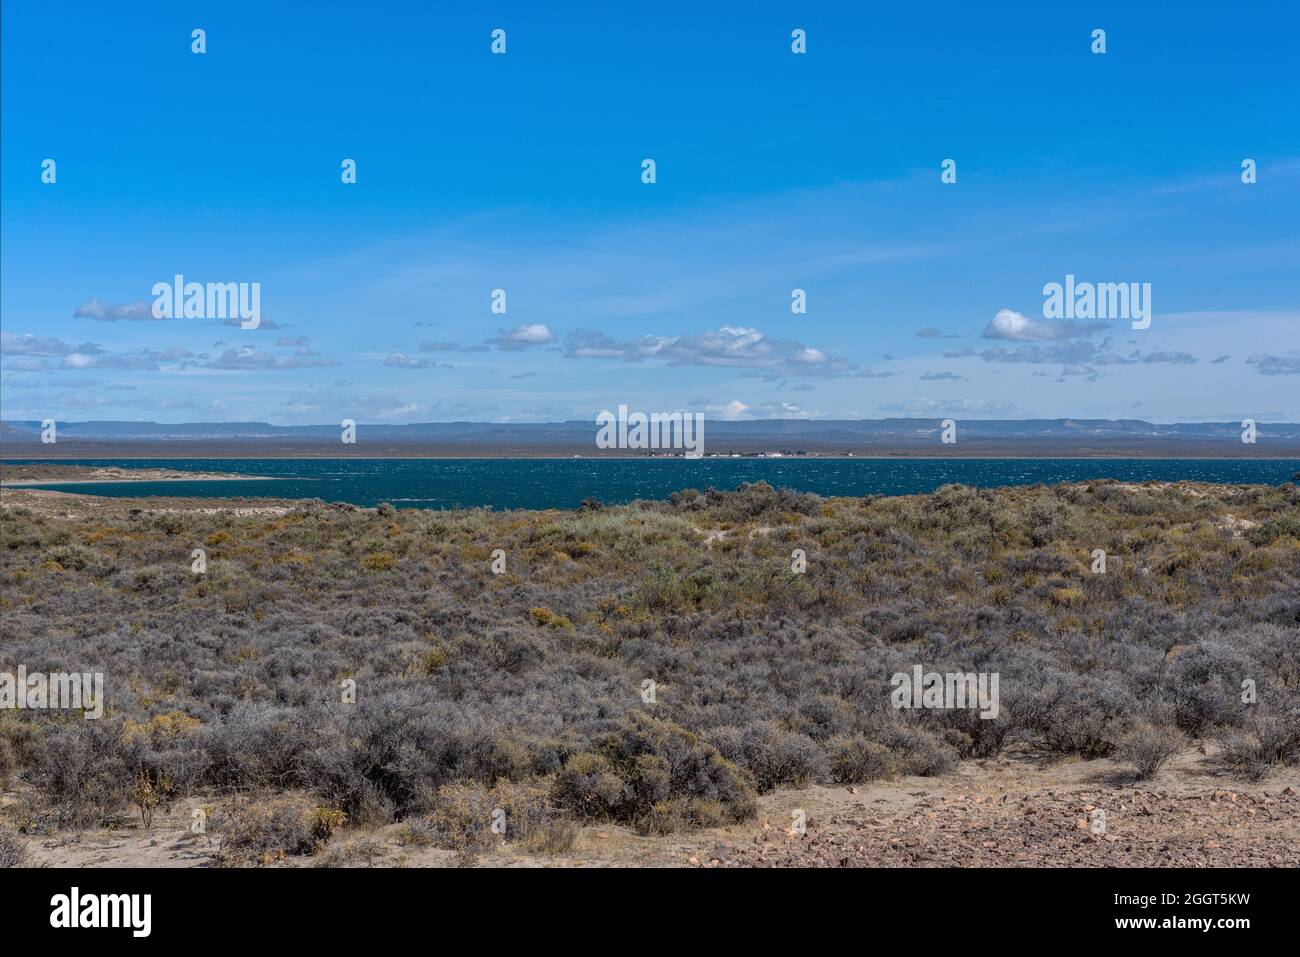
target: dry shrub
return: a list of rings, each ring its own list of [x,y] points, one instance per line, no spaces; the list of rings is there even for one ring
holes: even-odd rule
[[[1157,726],[1145,721],[1136,726],[1119,741],[1118,756],[1134,766],[1137,780],[1147,780],[1153,777],[1165,763],[1179,752],[1186,742],[1176,728]]]
[[[841,784],[857,784],[884,778],[893,778],[897,773],[897,766],[892,753],[885,745],[872,741],[861,735],[837,737],[830,742],[830,777],[833,782]]]
[[[687,827],[706,827],[746,820],[756,814],[757,804],[753,785],[740,770],[713,747],[685,728],[633,711],[614,731],[600,737],[596,751],[574,755],[556,777],[551,792],[556,803],[582,816],[626,822],[644,832],[665,832]]]
[[[503,780],[491,787],[476,782],[458,782],[439,787],[434,802],[434,810],[427,820],[427,832],[432,844],[467,855],[483,852],[505,843],[534,841],[556,822],[558,815],[551,809],[546,786],[535,782],[517,783]]]
[[[292,856],[305,856],[317,853],[344,823],[343,813],[329,808],[315,807],[303,798],[275,798],[264,804],[249,804],[236,809],[226,820],[218,822],[220,844],[216,857],[218,865],[271,864]]]
[[[4,826],[0,824],[0,869],[30,866],[25,844],[19,836]]]
[[[1244,730],[1226,732],[1220,738],[1221,758],[1229,767],[1253,781],[1261,780],[1277,767],[1294,763],[1300,759],[1300,712],[1267,711],[1254,714],[1248,719]]]

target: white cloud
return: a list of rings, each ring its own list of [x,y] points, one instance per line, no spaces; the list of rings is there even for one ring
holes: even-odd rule
[[[1107,327],[1105,323],[1080,323],[1072,321],[1053,321],[1033,319],[1011,309],[1000,309],[986,326],[983,335],[987,338],[1022,341],[1038,341],[1055,340],[1088,335]]]
[[[548,344],[555,341],[555,337],[545,324],[537,323],[522,326],[510,331],[501,330],[497,336],[485,341],[486,344],[495,345],[500,349],[507,350],[519,350]]]
[[[743,418],[750,409],[748,405],[738,400],[732,400],[731,402],[718,406],[710,406],[709,411],[713,412],[720,418],[727,420],[735,420]]]
[[[67,370],[94,369],[108,369],[134,371],[158,371],[158,364],[148,354],[114,356],[106,355],[88,355],[80,353],[73,353],[63,358],[59,368]]]
[[[566,338],[566,355],[571,358],[617,359],[626,362],[660,360],[671,366],[701,366],[760,370],[768,378],[787,376],[837,376],[854,374],[857,366],[797,341],[771,339],[755,328],[728,325],[699,334],[670,337],[649,335],[633,340],[619,341],[597,331],[577,330]]]
[[[0,332],[0,353],[7,355],[22,355],[56,357],[79,353],[87,355],[103,353],[102,347],[93,343],[83,343],[75,346],[53,337],[40,337],[29,334],[17,335],[6,332]]]
[[[433,367],[434,363],[427,359],[411,357],[402,353],[395,353],[386,357],[383,363],[385,367],[416,369],[427,369]]]

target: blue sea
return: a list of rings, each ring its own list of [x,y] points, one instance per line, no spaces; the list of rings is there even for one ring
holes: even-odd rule
[[[661,499],[682,488],[731,489],[750,481],[825,495],[850,496],[926,493],[950,482],[981,487],[1054,483],[1106,478],[1130,482],[1187,480],[1216,483],[1276,485],[1290,480],[1300,469],[1300,459],[1014,459],[860,458],[702,459],[86,459],[71,464],[233,473],[274,478],[264,482],[214,480],[56,484],[41,487],[64,491],[117,497],[170,496],[226,498],[245,497],[303,498],[370,506],[386,501],[397,507],[444,508],[490,506],[496,508],[573,508],[590,496],[610,505],[640,499]]]

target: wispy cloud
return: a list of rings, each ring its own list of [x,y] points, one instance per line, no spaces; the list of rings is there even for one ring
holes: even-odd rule
[[[463,346],[456,342],[421,341],[417,349],[422,352],[454,352],[473,353],[489,351],[489,346],[481,344],[476,344]]]
[[[1195,358],[1186,352],[1167,350],[1161,350],[1148,353],[1141,358],[1143,363],[1193,364],[1197,362]]]
[[[881,411],[902,414],[906,416],[956,415],[982,416],[1009,415],[1017,413],[1017,406],[1013,402],[991,400],[979,398],[947,399],[913,398],[907,400],[887,402],[878,406]]]
[[[338,366],[338,362],[329,358],[301,355],[279,356],[251,347],[225,349],[217,358],[202,364],[205,368],[249,371],[256,370],[312,368]]]
[[[88,318],[100,321],[114,322],[123,320],[130,321],[166,321],[161,317],[153,315],[151,304],[143,301],[121,304],[110,304],[98,298],[91,298],[77,307],[73,314],[75,318]]]
[[[1293,352],[1283,356],[1279,356],[1267,354],[1255,354],[1250,356],[1246,359],[1247,364],[1254,366],[1260,374],[1272,376],[1300,374],[1300,353]]]

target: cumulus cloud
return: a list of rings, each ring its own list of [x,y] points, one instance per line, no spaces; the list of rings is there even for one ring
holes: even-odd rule
[[[428,359],[412,357],[402,353],[394,353],[385,358],[383,365],[387,367],[413,369],[452,368],[448,363],[438,363]]]
[[[428,369],[431,363],[428,359],[413,358],[401,353],[394,353],[385,358],[383,365],[387,367],[417,369]]]
[[[545,324],[538,323],[518,326],[515,330],[500,330],[498,335],[485,341],[484,345],[494,345],[501,350],[521,350],[549,344],[555,341],[555,337]]]
[[[915,333],[916,337],[929,339],[948,338],[956,338],[956,334],[948,333],[944,333],[932,326],[928,326],[919,330]]]
[[[709,406],[709,411],[713,412],[717,417],[726,420],[734,420],[743,418],[750,410],[750,406],[738,400],[733,400],[723,405]]]
[[[0,332],[0,354],[56,357],[79,353],[85,355],[99,354],[104,351],[101,346],[89,342],[78,345],[73,345],[53,337],[40,337],[29,334],[17,335],[6,332]]]
[[[1097,322],[1084,323],[1066,320],[1044,320],[1034,319],[1010,309],[1000,309],[989,322],[983,333],[985,338],[1021,341],[1049,341],[1089,335],[1106,327],[1107,323]]]
[[[597,331],[579,330],[567,336],[565,347],[566,357],[620,360],[624,362],[661,361],[670,366],[698,366],[732,368],[756,371],[769,378],[853,375],[858,371],[856,366],[821,350],[795,341],[769,338],[757,329],[735,326],[723,326],[718,329],[695,335],[668,337],[647,335],[636,339],[619,341]]]
[[[107,354],[103,348],[93,342],[74,346],[54,338],[0,333],[0,351],[7,356],[22,357],[8,360],[6,368],[15,371],[73,370],[96,369],[132,371],[157,371],[160,363],[193,364],[194,360],[205,359],[207,354],[197,354],[187,349],[175,347],[114,355]],[[58,357],[62,360],[56,367],[44,361],[45,357]]]

